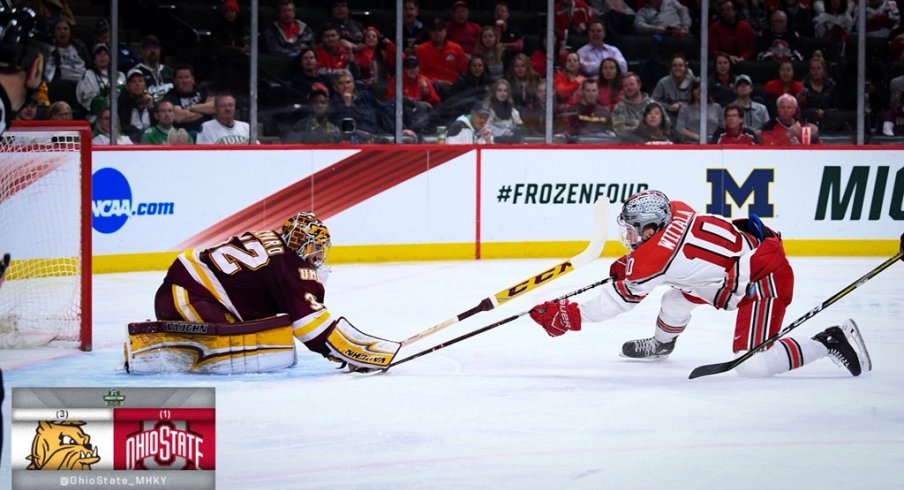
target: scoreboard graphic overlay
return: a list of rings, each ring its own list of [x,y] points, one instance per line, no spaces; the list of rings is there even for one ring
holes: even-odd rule
[[[13,490],[38,490],[64,488],[71,490],[126,487],[198,490],[215,489],[216,450],[215,389],[210,388],[12,388],[12,431],[11,436],[12,486]]]

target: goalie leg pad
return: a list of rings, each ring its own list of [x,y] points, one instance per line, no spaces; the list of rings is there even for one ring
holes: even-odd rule
[[[203,296],[178,285],[166,282],[158,288],[155,298],[155,315],[157,319],[183,321],[199,323],[234,323],[239,320],[225,307],[214,298]]]
[[[372,336],[360,331],[344,318],[340,317],[334,324],[326,340],[326,345],[330,352],[330,357],[346,362],[352,366],[366,370],[381,369],[389,366],[401,347],[401,343],[395,342]]]
[[[141,374],[164,373],[235,374],[267,372],[294,366],[298,360],[291,325],[286,314],[274,317],[248,322],[227,324],[166,321],[152,321],[129,324],[129,340],[125,346],[126,368],[128,372]]]

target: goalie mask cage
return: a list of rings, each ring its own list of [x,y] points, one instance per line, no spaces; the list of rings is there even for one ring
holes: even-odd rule
[[[33,347],[56,341],[75,343],[86,352],[92,347],[91,295],[91,134],[88,125],[72,121],[58,122],[40,121],[14,125],[0,137],[0,254],[9,253],[12,259],[0,291],[0,347]]]

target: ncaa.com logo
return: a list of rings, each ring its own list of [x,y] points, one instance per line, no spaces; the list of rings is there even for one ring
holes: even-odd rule
[[[140,202],[136,203],[133,199],[131,188],[127,179],[119,170],[107,167],[96,171],[92,177],[92,226],[98,232],[108,234],[113,233],[122,228],[130,217],[170,215],[174,215],[174,202]]]

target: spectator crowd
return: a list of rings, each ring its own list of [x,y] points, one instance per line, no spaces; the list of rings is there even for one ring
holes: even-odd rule
[[[401,45],[395,44],[395,2],[344,0],[301,4],[293,0],[259,0],[258,138],[266,142],[317,144],[391,142],[396,132],[397,75],[400,79],[403,142],[434,142],[438,131],[448,143],[513,143],[544,140],[549,109],[554,141],[644,144],[701,143],[741,145],[816,145],[841,135],[848,139],[857,125],[857,21],[866,18],[867,72],[865,124],[869,135],[904,136],[904,35],[897,0],[868,0],[862,13],[851,0],[717,0],[711,4],[707,25],[700,25],[700,4],[692,0],[556,0],[552,22],[552,53],[547,53],[546,1],[404,0]],[[249,73],[251,50],[248,0],[197,0],[163,4],[153,0],[121,2],[120,45],[111,47],[109,2],[94,0],[23,0],[14,3],[30,7],[39,15],[50,43],[42,86],[16,117],[20,119],[86,119],[93,125],[96,144],[110,144],[113,132],[120,134],[115,144],[249,144]],[[701,34],[708,36],[708,59],[699,60]],[[701,63],[708,63],[708,80],[699,77]],[[110,97],[116,97],[116,114],[111,113]],[[547,60],[552,60],[552,78],[547,78]],[[111,73],[114,56],[119,70]]]

